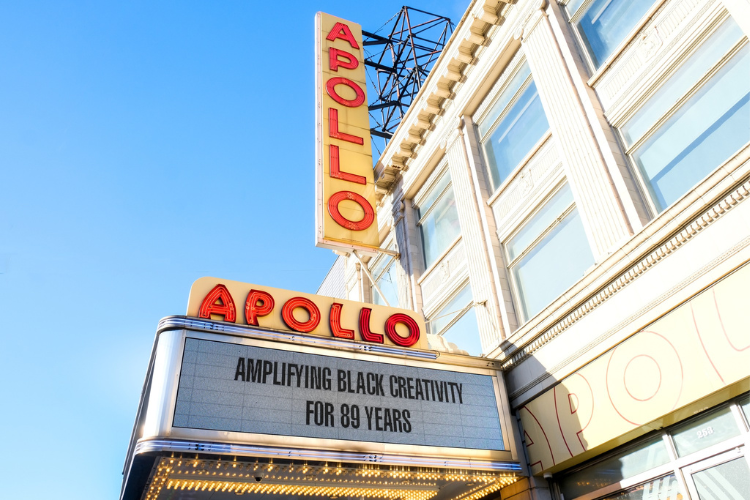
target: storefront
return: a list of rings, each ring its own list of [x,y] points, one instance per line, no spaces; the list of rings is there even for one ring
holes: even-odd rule
[[[263,498],[298,498],[304,496],[332,498],[478,499],[517,481],[521,473],[503,382],[492,361],[419,348],[425,344],[424,322],[413,312],[205,277],[193,284],[187,316],[170,316],[160,322],[127,458],[121,499],[212,499],[241,495]]]

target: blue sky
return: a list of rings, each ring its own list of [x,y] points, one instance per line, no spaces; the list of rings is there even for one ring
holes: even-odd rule
[[[184,313],[191,282],[207,275],[314,293],[334,259],[332,252],[313,247],[314,195],[314,13],[320,10],[362,23],[365,29],[376,30],[401,7],[402,2],[272,2],[226,1],[36,2],[32,0],[0,4],[0,366],[2,410],[0,420],[4,451],[0,456],[3,498],[104,499],[119,496],[122,467],[157,322],[163,316]],[[457,22],[469,0],[436,3],[418,0],[409,5],[447,15]]]

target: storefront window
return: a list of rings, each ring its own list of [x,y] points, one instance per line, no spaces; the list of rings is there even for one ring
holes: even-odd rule
[[[582,2],[578,0],[573,0],[567,6],[569,15],[574,19],[574,23],[595,68],[599,68],[623,41],[634,28],[653,4],[655,0],[595,0],[589,4],[584,12],[576,12]]]
[[[560,482],[561,490],[566,499],[572,499],[590,492],[595,491],[669,462],[669,455],[665,444],[660,436],[635,447],[574,473],[568,475]],[[664,489],[658,491],[668,491],[669,489],[657,480],[654,485]],[[629,500],[630,496],[614,496],[606,498]],[[633,491],[622,494],[629,495]]]
[[[602,497],[602,500],[643,500],[647,499],[664,500],[682,500],[683,496],[677,479],[674,474],[670,474],[639,485],[626,491],[619,492],[611,496]]]
[[[428,333],[443,336],[447,341],[456,344],[459,348],[467,351],[470,355],[479,356],[482,352],[475,312],[473,308],[473,300],[469,284],[463,287],[459,293],[437,312],[433,315],[433,319],[428,321]]]
[[[659,213],[673,203],[750,140],[750,47],[737,48],[744,35],[734,21],[728,19],[665,83],[630,120],[620,128],[630,156],[638,167]],[[704,76],[713,72],[712,76],[704,81]]]
[[[535,84],[532,79],[528,64],[524,62],[495,102],[486,117],[479,122],[478,127],[482,148],[487,162],[493,189],[497,189],[550,128]]]
[[[692,477],[700,500],[745,500],[750,499],[750,469],[744,458],[739,458],[693,474]]]
[[[454,195],[449,174],[447,170],[435,183],[427,196],[418,207],[418,212],[420,219],[418,224],[421,230],[425,263],[426,268],[432,265],[441,254],[446,251],[450,244],[454,242],[460,233],[460,228]]]
[[[531,318],[583,276],[584,272],[595,262],[588,243],[580,216],[574,203],[570,187],[566,184],[541,208],[505,246],[518,300],[525,320]]]
[[[698,419],[689,422],[676,428],[672,435],[676,450],[679,456],[685,456],[726,440],[740,434],[733,414],[729,408],[725,408],[719,411],[711,413]]]

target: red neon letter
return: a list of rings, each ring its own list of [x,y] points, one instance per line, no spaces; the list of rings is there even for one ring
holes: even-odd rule
[[[329,215],[341,226],[348,229],[356,231],[361,231],[366,229],[374,222],[374,210],[368,201],[360,195],[349,191],[341,191],[332,195],[328,202]],[[338,204],[345,199],[353,201],[360,205],[364,213],[364,217],[359,221],[352,221],[343,216],[339,210]]]
[[[225,321],[234,323],[236,319],[236,311],[234,302],[226,287],[222,284],[217,284],[206,296],[200,305],[198,316],[201,318],[211,319],[211,314],[222,315]]]
[[[338,66],[347,69],[355,69],[358,67],[359,63],[358,59],[352,54],[332,47],[329,50],[329,68],[333,71],[338,71]],[[340,55],[345,60],[339,59]]]
[[[258,326],[258,317],[270,314],[275,305],[274,299],[269,293],[258,290],[250,290],[247,297],[245,305],[245,316],[247,324],[251,325]]]
[[[334,337],[352,339],[354,339],[354,330],[346,329],[341,326],[341,313],[343,305],[339,303],[333,303],[331,307],[329,321],[331,331]]]
[[[330,169],[330,177],[364,185],[366,184],[366,177],[340,171],[339,152],[339,147],[335,145],[329,145]]]
[[[334,41],[337,39],[341,39],[349,42],[350,46],[355,49],[360,49],[348,26],[343,23],[337,22],[331,30],[327,36],[326,39],[330,41]]]
[[[373,333],[370,329],[370,319],[371,309],[363,307],[361,310],[359,323],[360,331],[362,338],[366,341],[378,343],[383,345],[383,335],[381,334]]]
[[[287,301],[282,308],[282,317],[287,326],[293,330],[304,333],[308,333],[314,330],[319,324],[321,315],[319,310],[315,304],[308,299],[301,297],[295,297]],[[309,319],[304,322],[297,321],[292,312],[297,308],[303,308],[309,313]]]
[[[357,107],[363,104],[365,100],[365,96],[364,92],[358,84],[349,79],[341,77],[335,77],[329,79],[326,84],[326,91],[330,97],[340,104],[349,107]],[[335,86],[340,84],[345,85],[351,88],[355,92],[356,96],[354,99],[349,100],[342,97],[335,91]]]
[[[363,145],[363,137],[356,136],[341,132],[339,132],[338,127],[338,110],[335,108],[329,108],[329,137],[340,139],[345,141],[354,143],[359,145]]]
[[[420,334],[419,326],[415,320],[407,315],[402,313],[397,313],[390,316],[387,321],[385,327],[385,331],[389,339],[396,344],[402,347],[409,347],[415,344],[419,340]],[[409,336],[405,338],[400,336],[396,331],[395,326],[397,323],[401,323],[407,326],[409,330]]]

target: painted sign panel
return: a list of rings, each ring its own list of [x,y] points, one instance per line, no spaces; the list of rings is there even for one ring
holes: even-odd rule
[[[374,362],[198,339],[187,338],[185,347],[173,423],[174,427],[383,443],[489,450],[503,450],[502,432],[492,376]]]
[[[316,246],[334,249],[357,249],[371,253],[379,244],[368,107],[366,92],[366,78],[361,28],[358,24],[319,12],[316,16],[316,210]]]
[[[750,266],[745,266],[563,380],[559,384],[519,409],[533,473],[564,467],[566,461],[662,418],[704,397],[750,376],[750,330],[747,326],[747,299],[750,295]]]
[[[424,319],[421,315],[413,311],[322,296],[209,277],[204,277],[195,281],[191,287],[187,315],[195,317],[215,320],[276,330],[285,331],[407,348],[428,349]]]

